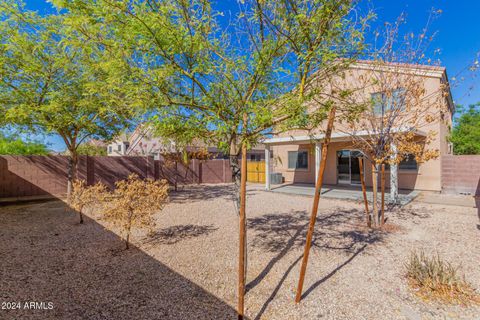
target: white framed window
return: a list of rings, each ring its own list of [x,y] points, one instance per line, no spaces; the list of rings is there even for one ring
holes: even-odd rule
[[[291,169],[308,169],[308,151],[289,151],[288,154],[288,168]]]
[[[384,114],[389,111],[396,110],[405,111],[405,94],[406,90],[403,88],[394,89],[390,97],[384,92],[371,93],[371,98],[373,105],[373,111],[374,115],[379,116]]]

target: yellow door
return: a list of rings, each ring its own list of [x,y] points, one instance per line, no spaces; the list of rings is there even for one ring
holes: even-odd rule
[[[247,182],[264,183],[265,181],[265,161],[247,161]]]

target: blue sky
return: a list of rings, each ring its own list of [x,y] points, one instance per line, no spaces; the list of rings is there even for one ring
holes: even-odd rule
[[[441,50],[441,64],[447,68],[447,73],[451,79],[476,58],[480,59],[477,55],[480,50],[480,25],[479,21],[480,1],[471,0],[371,0],[364,1],[364,5],[373,8],[377,15],[377,20],[372,23],[372,29],[380,27],[387,21],[394,21],[403,11],[407,16],[407,23],[403,28],[403,32],[420,32],[425,25],[430,11],[433,8],[442,10],[442,14],[431,25],[430,31],[436,31],[437,34],[432,44],[433,48]],[[480,101],[480,78],[472,78],[466,73],[466,80],[462,82],[451,91],[455,102],[466,105]],[[36,10],[42,13],[54,12],[50,4],[43,0],[25,0],[28,9]],[[61,150],[65,148],[63,143],[59,137],[49,136],[45,139],[53,150]],[[234,13],[237,7],[237,0],[220,0],[216,3],[222,4],[218,8],[224,10],[229,10]],[[474,86],[473,90],[468,88]]]

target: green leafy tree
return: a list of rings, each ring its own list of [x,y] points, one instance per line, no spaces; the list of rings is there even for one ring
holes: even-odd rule
[[[0,154],[5,155],[48,155],[49,151],[46,145],[40,142],[36,141],[25,141],[19,137],[13,136],[6,136],[0,134]]]
[[[79,155],[96,156],[107,156],[107,148],[104,146],[100,146],[94,145],[87,143],[83,143],[77,147],[77,152]]]
[[[462,155],[475,154],[480,155],[480,103],[476,103],[465,109],[460,106],[457,107],[458,117],[455,121],[454,127],[451,134],[450,140],[453,144],[453,148],[454,154]]]
[[[237,204],[240,220],[239,297],[239,318],[243,317],[243,299],[245,284],[245,245],[246,165],[240,171],[239,154],[243,154],[244,160],[248,148],[256,143],[266,133],[300,127],[315,127],[326,119],[334,104],[330,94],[320,99],[318,95],[326,92],[326,84],[332,75],[338,75],[362,50],[362,29],[366,20],[355,15],[353,3],[348,0],[301,1],[243,1],[239,3],[240,11],[238,15],[227,20],[207,0],[128,1],[86,0],[72,1],[58,0],[53,2],[71,11],[70,24],[104,46],[130,50],[129,63],[142,66],[145,73],[142,80],[150,85],[156,95],[155,104],[159,107],[152,122],[160,135],[182,141],[193,136],[203,138],[207,144],[215,143],[229,153],[233,180],[237,188]],[[106,40],[105,30],[113,37]]]
[[[147,93],[143,94],[134,83],[135,72],[118,56],[122,53],[117,51],[113,54],[104,47],[97,46],[85,41],[81,33],[67,29],[64,22],[65,18],[63,14],[43,16],[24,9],[23,3],[19,1],[1,1],[0,6],[0,110],[4,115],[6,122],[37,132],[58,134],[63,140],[70,154],[68,195],[71,191],[71,183],[75,177],[78,158],[78,148],[84,139],[93,138],[108,140],[128,125],[128,120],[135,116],[135,111],[149,99]]]

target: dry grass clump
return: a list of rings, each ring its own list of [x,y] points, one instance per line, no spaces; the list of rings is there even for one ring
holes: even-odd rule
[[[441,302],[448,303],[468,305],[473,303],[480,304],[480,297],[467,281],[458,275],[458,267],[454,267],[451,263],[442,260],[438,253],[433,256],[427,256],[424,251],[417,252],[413,251],[409,260],[406,264],[407,276],[410,285],[414,290],[415,294],[425,300],[436,300]]]

